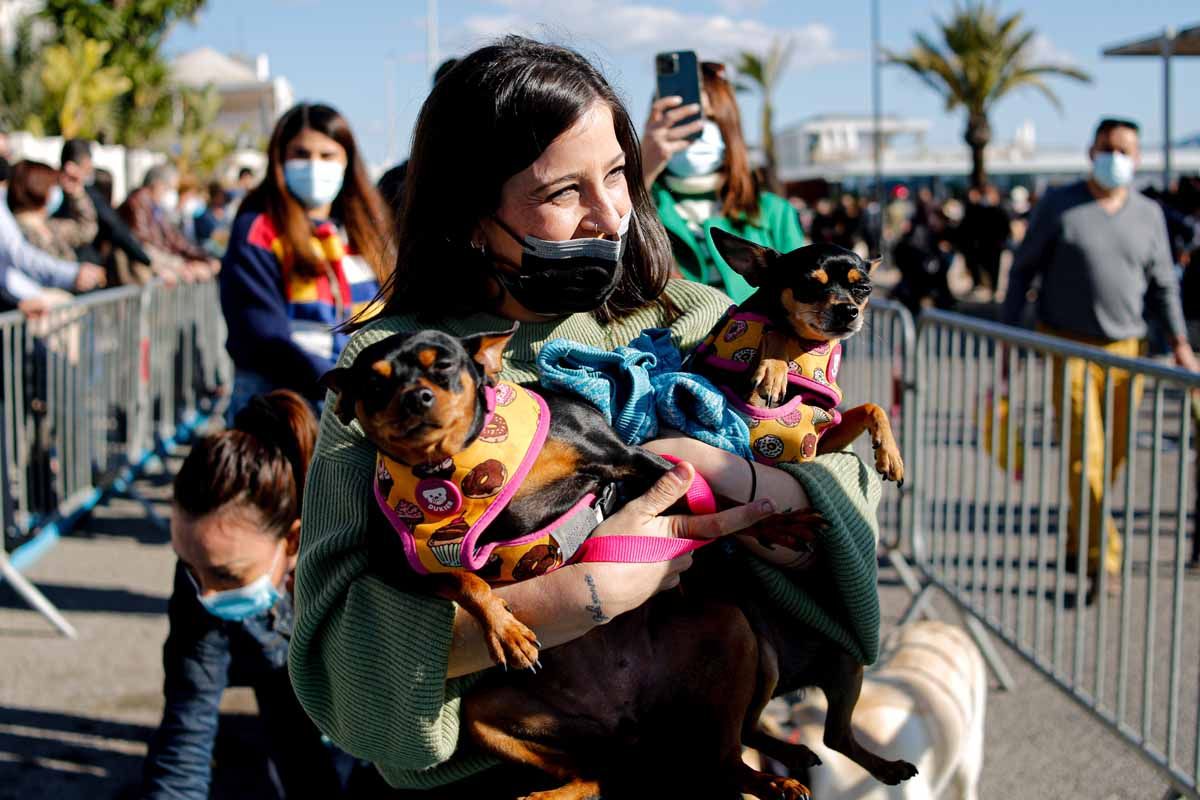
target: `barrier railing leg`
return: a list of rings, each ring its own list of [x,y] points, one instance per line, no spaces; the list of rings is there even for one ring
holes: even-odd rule
[[[923,590],[922,585],[914,570],[908,561],[898,549],[890,549],[885,552],[885,557],[894,568],[899,579],[914,598],[921,594]]]
[[[963,614],[965,626],[979,648],[985,662],[997,680],[1003,691],[1010,691],[1016,686],[1015,681],[994,644],[992,638],[979,620],[968,612]]]
[[[49,621],[64,635],[72,639],[77,639],[77,632],[48,599],[11,564],[7,554],[0,550],[0,576],[5,582],[9,583],[28,604],[40,613]]]

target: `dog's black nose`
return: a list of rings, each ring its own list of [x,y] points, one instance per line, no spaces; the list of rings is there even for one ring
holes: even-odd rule
[[[421,388],[408,393],[405,397],[405,403],[409,411],[415,413],[420,413],[426,410],[434,404],[436,398],[434,392],[428,388]]]
[[[834,321],[842,324],[846,324],[851,322],[858,318],[860,311],[859,307],[851,303],[840,303],[832,306],[832,314]]]

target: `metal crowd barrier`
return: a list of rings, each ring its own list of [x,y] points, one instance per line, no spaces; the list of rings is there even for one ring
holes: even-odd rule
[[[914,387],[907,371],[914,358],[915,332],[911,316],[903,306],[890,300],[871,300],[864,329],[844,343],[842,363],[837,381],[844,394],[842,410],[870,402],[881,406],[887,412],[906,465],[912,465],[915,442],[902,433],[912,424],[908,418],[912,409],[911,394]],[[886,551],[898,549],[902,532],[911,528],[910,480],[903,486],[885,486],[878,510],[880,529]],[[864,435],[854,442],[855,450],[866,464],[874,465],[874,458],[868,437]]]
[[[74,300],[31,322],[16,311],[0,315],[0,488],[5,537],[0,552],[0,578],[8,581],[63,632],[73,636],[71,627],[20,573],[109,494],[124,494],[140,501],[131,483],[149,466],[191,435],[214,411],[220,387],[232,377],[223,346],[223,320],[215,281],[168,288],[159,283],[103,291]]]
[[[1168,796],[1200,797],[1200,672],[1195,668],[1200,636],[1193,619],[1200,597],[1186,578],[1193,469],[1192,390],[1200,388],[1200,377],[1144,359],[1122,358],[1092,347],[953,314],[933,312],[921,316],[916,342],[915,407],[903,435],[912,442],[914,492],[911,555],[926,584],[910,612],[924,606],[930,586],[942,590],[968,615],[1004,641],[1159,770],[1172,785]],[[1111,574],[1099,565],[1090,584],[1087,546],[1072,549],[1071,529],[1088,532],[1094,526],[1121,544],[1124,558],[1110,558]],[[1081,388],[1086,375],[1091,391],[1072,401],[1072,380]],[[1081,411],[1073,427],[1072,407]]]

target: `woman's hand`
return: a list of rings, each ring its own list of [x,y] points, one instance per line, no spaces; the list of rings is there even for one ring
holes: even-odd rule
[[[578,638],[596,626],[637,607],[656,594],[679,583],[679,575],[691,565],[690,553],[668,562],[650,563],[591,562],[569,565],[545,575],[494,589],[510,606],[514,615],[535,632],[544,649]],[[686,494],[696,470],[684,462],[662,476],[645,494],[627,504],[624,508],[603,522],[592,536],[631,535],[698,538],[715,538],[739,531],[774,513],[774,505],[768,501],[736,507],[709,516],[663,515],[666,510]],[[476,620],[460,607],[456,611],[447,675],[451,678],[481,670],[493,665],[483,634]]]
[[[652,185],[673,155],[685,149],[691,142],[685,137],[700,132],[703,128],[703,118],[684,125],[676,125],[679,121],[701,112],[700,104],[682,105],[683,101],[680,96],[667,96],[654,101],[642,137],[642,161],[644,181],[647,188]]]
[[[684,495],[695,476],[695,468],[684,461],[662,476],[645,494],[633,500],[604,522],[592,533],[593,537],[617,535],[657,536],[698,539],[711,539],[737,532],[776,512],[774,502],[766,497],[757,503],[739,506],[710,515],[662,515]],[[645,564],[599,562],[576,565],[585,570],[586,604],[595,608],[593,620],[602,622],[639,606],[655,594],[678,585],[681,573],[691,566],[691,554],[686,554],[671,561]]]
[[[739,542],[751,552],[766,561],[787,568],[807,564],[811,556],[807,549],[794,549],[790,544],[796,537],[807,538],[822,521],[812,509],[809,497],[799,482],[791,475],[780,469],[748,461],[738,456],[673,431],[666,431],[663,438],[646,443],[645,449],[661,454],[669,454],[693,464],[709,483],[715,493],[734,502],[744,503],[770,498],[779,510],[780,520],[739,535]]]
[[[673,431],[663,431],[663,437],[646,443],[644,449],[660,454],[668,454],[692,464],[709,483],[716,494],[737,503],[746,503],[765,498],[771,499],[781,514],[807,510],[811,505],[808,496],[798,482],[789,474],[779,469],[754,462]]]

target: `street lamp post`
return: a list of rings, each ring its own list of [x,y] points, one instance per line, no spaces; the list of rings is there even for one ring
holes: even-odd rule
[[[880,17],[879,0],[871,0],[872,84],[873,146],[874,192],[877,207],[878,231],[879,242],[882,242],[882,227],[884,198],[882,160],[882,149],[881,70]]]

